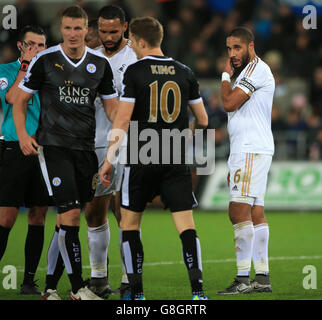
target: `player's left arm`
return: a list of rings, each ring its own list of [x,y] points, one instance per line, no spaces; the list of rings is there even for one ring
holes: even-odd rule
[[[100,176],[100,180],[107,188],[110,184],[110,174],[112,170],[112,164],[114,160],[116,154],[128,130],[130,122],[134,108],[134,102],[120,101],[116,115],[114,120],[113,125],[110,136],[110,142],[105,160],[99,174]]]
[[[104,109],[107,116],[110,121],[113,122],[118,108],[118,104],[117,100],[118,94],[114,83],[113,74],[109,63],[106,59],[105,64],[105,68],[103,78],[102,78],[98,88],[98,93],[99,93],[102,100]]]
[[[114,121],[118,108],[118,103],[117,98],[113,98],[109,99],[103,99],[103,105],[106,115],[111,122],[115,122]]]
[[[248,100],[250,96],[244,92],[241,88],[237,87],[236,87],[232,90],[230,81],[230,77],[232,76],[234,71],[231,65],[231,62],[229,57],[228,59],[225,66],[224,73],[226,73],[226,77],[223,76],[222,80],[221,91],[221,95],[224,109],[228,112],[232,112],[236,110],[241,106]]]
[[[207,127],[208,125],[208,116],[204,106],[203,100],[200,94],[199,85],[199,84],[193,72],[190,68],[187,68],[187,72],[189,87],[189,96],[188,105],[195,119],[194,120],[189,126],[192,133],[194,136],[195,129],[203,129]]]
[[[125,72],[122,81],[122,90],[119,103],[117,112],[114,120],[112,129],[110,134],[109,141],[110,141],[106,157],[103,165],[100,171],[100,179],[101,183],[107,187],[110,185],[110,175],[112,171],[112,164],[115,158],[115,156],[128,130],[131,118],[134,110],[136,93],[135,86],[137,73],[136,69],[129,66]]]

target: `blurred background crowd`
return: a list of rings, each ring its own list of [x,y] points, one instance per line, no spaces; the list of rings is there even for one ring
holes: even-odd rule
[[[288,0],[136,0],[99,1],[95,0],[79,1],[29,0],[6,1],[0,0],[0,9],[7,4],[14,4],[18,13],[18,30],[0,30],[0,63],[12,62],[19,56],[16,47],[17,35],[21,27],[28,24],[37,24],[43,27],[47,34],[48,47],[60,42],[59,15],[62,9],[73,3],[81,5],[87,12],[90,19],[95,18],[100,8],[107,4],[120,5],[125,11],[128,18],[147,15],[156,17],[163,23],[165,30],[163,45],[164,53],[190,66],[198,78],[209,117],[209,128],[215,128],[216,159],[227,159],[229,152],[229,143],[226,128],[227,116],[222,106],[220,95],[221,74],[227,57],[225,42],[226,35],[236,26],[243,25],[254,31],[256,53],[270,66],[276,80],[276,88],[272,113],[272,128],[276,145],[275,160],[296,159],[305,159],[316,162],[322,158],[322,1]],[[317,28],[306,30],[303,26],[303,7],[307,4],[313,4],[317,10]]]

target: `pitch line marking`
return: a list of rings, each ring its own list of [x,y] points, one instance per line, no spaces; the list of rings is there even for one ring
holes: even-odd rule
[[[269,261],[275,261],[294,260],[303,260],[318,259],[316,260],[322,259],[322,256],[289,256],[273,257],[269,257]],[[173,265],[183,264],[183,261],[165,261],[161,262],[156,262],[144,263],[144,267],[151,266]],[[214,263],[227,263],[234,262],[237,260],[234,258],[230,258],[226,259],[222,259],[206,260],[202,261],[203,264]],[[121,264],[111,264],[110,263],[109,268],[119,268]],[[18,266],[17,269],[18,272],[24,272],[24,267]],[[43,271],[47,270],[47,267],[40,267],[36,270]],[[88,265],[84,266],[83,265],[83,269],[88,269],[92,268]]]

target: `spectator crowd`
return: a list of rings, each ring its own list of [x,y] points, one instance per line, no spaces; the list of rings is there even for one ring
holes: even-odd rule
[[[226,129],[227,115],[223,109],[220,97],[220,78],[227,56],[225,39],[227,34],[235,27],[241,25],[248,27],[254,32],[256,53],[269,64],[275,77],[276,87],[272,116],[272,128],[276,145],[276,159],[308,159],[313,161],[322,160],[322,16],[317,14],[317,29],[305,29],[303,25],[303,15],[294,10],[287,0],[195,0],[140,0],[144,8],[141,15],[153,15],[164,24],[165,34],[162,48],[164,53],[191,67],[200,81],[214,81],[214,86],[200,87],[209,117],[209,127],[215,129],[216,158],[226,159],[229,153],[229,145]],[[26,24],[38,24],[44,28],[48,36],[48,45],[56,45],[60,40],[57,31],[58,18],[43,24],[37,5],[41,6],[40,1],[17,0],[15,4],[18,14],[18,30],[0,30],[0,64],[16,60],[18,55],[16,44],[19,29]],[[123,7],[129,19],[137,15],[129,3],[132,1],[117,0],[115,1],[101,1],[101,5],[116,4]],[[74,2],[84,7],[91,19],[97,17],[96,7],[89,2],[78,0]],[[64,6],[57,5],[57,17]]]

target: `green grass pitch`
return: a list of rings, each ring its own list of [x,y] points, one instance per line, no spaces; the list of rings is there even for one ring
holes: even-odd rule
[[[231,283],[236,273],[232,226],[226,213],[195,211],[194,215],[196,224],[197,232],[201,242],[203,266],[204,288],[206,293],[211,299],[220,300],[234,300],[238,299],[249,300],[269,300],[322,299],[322,213],[269,212],[265,213],[270,227],[269,263],[273,293],[258,293],[230,296],[217,296],[216,292],[225,288]],[[187,272],[181,258],[181,243],[174,226],[169,212],[157,210],[147,210],[143,216],[142,229],[142,239],[145,256],[143,270],[144,287],[146,298],[150,300],[191,300],[191,295]],[[27,215],[23,212],[19,216],[9,238],[7,249],[0,263],[0,300],[14,300],[31,299],[38,300],[39,296],[21,296],[18,290],[23,279],[24,257],[24,244],[27,231]],[[113,289],[119,287],[121,276],[120,259],[118,247],[118,229],[113,215],[109,213],[109,218],[111,230],[111,238],[109,250],[110,265],[109,270],[109,277]],[[46,257],[48,246],[52,236],[55,224],[55,213],[49,212],[46,219],[45,242],[42,257],[35,277],[38,281],[39,286],[43,291],[46,272]],[[82,247],[83,273],[84,280],[90,276],[90,271],[86,240],[86,224],[83,216],[80,233]],[[17,289],[4,289],[4,284],[8,275],[4,271],[5,265],[12,265],[16,267],[17,273]],[[305,277],[314,277],[314,273],[304,273],[303,268],[308,265],[315,266],[317,289],[304,289],[303,281],[313,285],[312,279],[305,281]],[[69,299],[68,291],[70,285],[65,272],[59,283],[58,290],[63,299]],[[109,300],[119,300],[119,295],[110,295]]]

